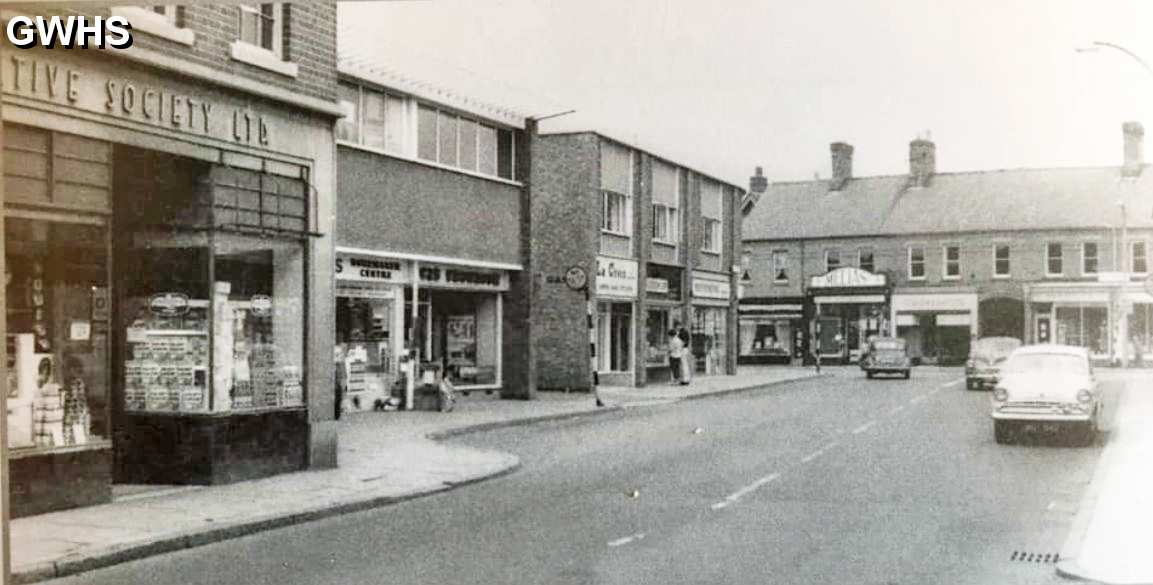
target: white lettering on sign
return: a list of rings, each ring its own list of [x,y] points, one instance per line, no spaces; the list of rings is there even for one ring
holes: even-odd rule
[[[669,283],[666,279],[650,277],[646,279],[646,290],[651,293],[667,294],[669,291]]]
[[[396,260],[360,257],[340,254],[336,257],[334,271],[337,280],[346,281],[376,282],[385,283],[402,283],[407,281],[406,265],[400,261]]]
[[[633,298],[637,296],[639,287],[638,276],[638,263],[634,260],[604,257],[598,257],[595,290],[598,295]]]
[[[694,278],[692,285],[692,293],[693,297],[724,299],[730,298],[731,288],[730,283],[719,281],[698,279]]]
[[[850,267],[846,267],[833,270],[824,275],[811,277],[810,287],[817,288],[871,287],[882,287],[886,285],[886,277],[882,274],[874,274],[858,268]]]

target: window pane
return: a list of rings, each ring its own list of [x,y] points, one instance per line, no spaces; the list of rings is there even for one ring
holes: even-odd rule
[[[871,250],[861,250],[859,253],[859,268],[870,272],[874,271],[874,252]]]
[[[826,253],[826,271],[831,271],[840,267],[840,257],[839,250],[828,250]]]
[[[1132,272],[1139,273],[1147,273],[1146,247],[1144,242],[1134,242],[1132,246],[1132,263]]]
[[[376,91],[365,89],[363,93],[363,143],[369,147],[383,149],[385,142],[384,136],[385,132],[385,95]]]
[[[1060,274],[1063,272],[1062,259],[1062,248],[1060,244],[1047,244],[1047,253],[1048,257],[1047,262],[1047,270],[1049,274]]]
[[[1082,271],[1086,274],[1093,274],[1098,272],[1098,251],[1097,244],[1089,242],[1083,245],[1083,264]]]
[[[460,157],[459,166],[463,169],[474,171],[478,170],[477,163],[477,124],[471,120],[461,119],[459,136],[460,138]]]
[[[275,38],[274,34],[275,18],[274,11],[276,5],[270,3],[260,4],[260,28],[261,26],[259,46],[272,51],[279,53],[278,48],[273,45]]]
[[[338,139],[354,142],[359,142],[359,86],[341,84],[338,89],[340,105],[346,114],[344,118],[338,119],[336,130]]]
[[[723,215],[723,198],[721,184],[706,179],[701,181],[701,194],[700,198],[701,212],[702,216],[714,219],[721,219]]]
[[[385,151],[400,153],[404,153],[404,131],[406,122],[405,99],[393,96],[387,96],[385,122]]]
[[[775,282],[786,282],[788,279],[788,252],[783,250],[773,251],[772,257],[773,277]]]
[[[260,46],[260,33],[261,29],[260,16],[258,11],[254,6],[243,5],[239,7],[240,23],[239,22],[240,33],[240,40],[249,44]]]
[[[478,129],[478,171],[484,174],[496,176],[497,168],[497,132],[495,128],[481,125]]]
[[[457,166],[457,117],[447,113],[441,112],[439,115],[439,123],[438,132],[439,146],[438,159],[440,163],[452,166]]]
[[[437,114],[436,110],[425,106],[420,106],[418,114],[418,157],[425,160],[432,161],[437,161]]]
[[[515,147],[513,139],[513,134],[510,130],[498,130],[497,144],[498,162],[497,173],[499,177],[505,178],[511,180],[515,178],[514,164],[515,152]]]
[[[633,186],[632,159],[630,150],[615,144],[607,142],[602,142],[601,149],[601,182],[602,188],[609,189],[622,194],[631,195]]]
[[[677,168],[660,161],[653,161],[653,191],[652,198],[654,202],[659,202],[671,207],[677,207],[679,203],[679,173]]]

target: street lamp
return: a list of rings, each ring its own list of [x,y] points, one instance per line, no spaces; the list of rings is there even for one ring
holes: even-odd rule
[[[1153,68],[1147,62],[1134,52],[1122,46],[1117,44],[1099,41],[1095,41],[1089,46],[1076,48],[1075,51],[1080,53],[1097,52],[1102,48],[1107,48],[1115,50],[1125,54],[1137,62],[1153,80]]]

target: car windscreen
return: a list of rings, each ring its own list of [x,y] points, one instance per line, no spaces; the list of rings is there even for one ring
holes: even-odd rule
[[[1006,372],[1019,373],[1042,373],[1059,375],[1064,374],[1083,375],[1088,372],[1088,364],[1084,358],[1076,355],[1062,354],[1027,353],[1014,355],[1010,357],[1004,368]]]

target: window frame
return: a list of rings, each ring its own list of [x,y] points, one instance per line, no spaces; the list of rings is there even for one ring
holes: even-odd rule
[[[1045,276],[1048,278],[1064,277],[1064,247],[1062,243],[1058,242],[1046,242],[1044,247],[1043,256],[1045,272]],[[1056,259],[1060,264],[1060,272],[1055,272],[1051,271],[1052,259]],[[1054,257],[1052,254],[1052,247],[1057,246],[1058,256]]]
[[[1149,272],[1148,245],[1145,240],[1138,239],[1129,241],[1129,249],[1128,264],[1129,274],[1136,275],[1147,275]],[[1136,250],[1139,245],[1142,250],[1142,259],[1146,268],[1142,271],[1138,271],[1136,268],[1137,255]]]
[[[788,284],[789,280],[789,268],[788,264],[789,258],[789,249],[775,249],[770,252],[770,271],[773,284]],[[778,278],[778,258],[782,259],[781,261],[784,278]]]
[[[236,37],[231,44],[230,49],[232,59],[284,75],[295,78],[299,75],[298,65],[286,59],[284,27],[286,22],[285,2],[266,2],[255,4],[236,4]],[[254,6],[258,8],[256,12],[259,18],[264,18],[261,7],[267,5],[272,6],[272,30],[271,49],[259,44],[255,44],[242,39],[242,24],[244,12],[254,12],[250,9]]]
[[[857,251],[857,268],[867,271],[874,274],[876,270],[876,252],[874,248],[869,246],[859,247]],[[868,253],[870,258],[870,266],[867,270],[863,265],[863,257],[865,253]]]
[[[1095,276],[1099,274],[1100,270],[1100,246],[1098,241],[1083,241],[1080,246],[1081,258],[1081,274],[1085,276]],[[1094,254],[1092,257],[1095,267],[1093,271],[1088,271],[1086,262],[1090,259],[1086,253],[1087,247],[1091,245],[1094,247]]]
[[[845,266],[841,261],[840,248],[826,248],[824,251],[824,265],[826,274],[836,269],[843,267]],[[834,267],[830,267],[830,258],[835,254],[837,265]]]
[[[1012,257],[1011,245],[1006,243],[994,243],[993,248],[993,262],[992,275],[994,279],[1004,279],[1011,278],[1012,270],[1011,271]],[[1003,273],[998,272],[998,261],[999,263],[998,252],[999,247],[1006,249],[1006,256],[1005,260],[1007,271]]]
[[[927,260],[925,246],[911,244],[907,246],[907,260],[906,267],[908,280],[913,281],[924,281],[927,277]],[[914,250],[919,250],[921,258],[920,261],[920,270],[921,274],[917,277],[913,272],[913,254]]]
[[[602,188],[601,190],[602,198],[602,217],[601,232],[624,237],[631,237],[631,223],[629,219],[629,210],[631,199],[628,195],[611,190]],[[619,218],[614,217],[618,214],[610,214],[610,200],[613,198],[619,198],[620,202],[619,207],[620,209]],[[610,225],[610,217],[618,219],[621,224],[620,229],[616,229],[614,226]]]
[[[655,202],[652,204],[653,220],[653,241],[658,243],[676,247],[679,239],[679,212],[678,208],[663,202]],[[665,233],[662,235],[657,232],[658,223],[656,217],[663,217],[664,221]]]
[[[954,244],[946,244],[942,246],[942,280],[953,281],[962,280],[961,249],[960,245]],[[956,263],[956,274],[949,274],[950,262]],[[956,260],[949,260],[949,252],[952,248],[956,250]]]
[[[133,31],[138,31],[184,45],[191,46],[195,44],[196,35],[194,31],[183,26],[181,19],[183,7],[172,5],[159,5],[157,6],[115,6],[110,9],[111,15],[126,18],[132,26]],[[164,13],[158,12],[154,8],[164,8]]]
[[[702,242],[701,251],[705,253],[719,255],[722,251],[722,238],[723,228],[719,219],[702,216]],[[714,228],[710,231],[710,227]]]

